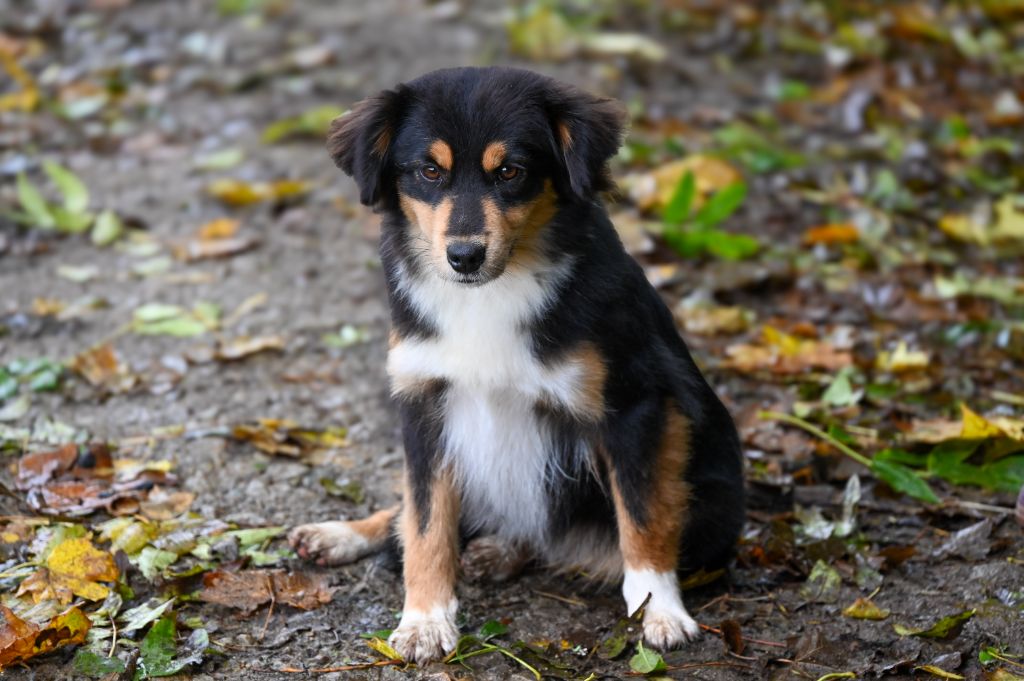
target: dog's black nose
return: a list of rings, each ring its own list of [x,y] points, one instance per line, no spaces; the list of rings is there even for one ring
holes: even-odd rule
[[[461,274],[470,274],[477,271],[485,260],[486,252],[486,247],[479,244],[462,242],[449,245],[447,249],[447,259],[452,268],[457,272]]]

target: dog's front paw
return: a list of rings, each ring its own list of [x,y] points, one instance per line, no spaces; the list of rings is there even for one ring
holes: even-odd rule
[[[342,521],[333,521],[296,526],[288,534],[288,542],[301,558],[315,561],[318,565],[340,565],[352,562],[366,555],[371,549],[370,542],[361,534],[350,527],[349,523]]]
[[[456,647],[458,639],[458,631],[454,622],[454,617],[442,612],[423,613],[412,611],[404,614],[398,627],[389,638],[389,643],[406,661],[421,664],[442,658]]]
[[[684,610],[673,609],[663,610],[649,610],[645,612],[643,620],[644,638],[650,647],[666,650],[675,648],[697,637],[700,632],[699,624]]]

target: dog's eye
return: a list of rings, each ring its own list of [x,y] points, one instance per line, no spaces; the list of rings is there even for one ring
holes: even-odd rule
[[[520,170],[517,166],[506,165],[499,168],[498,173],[499,178],[504,181],[510,181],[516,178],[519,174]]]
[[[439,180],[441,176],[441,172],[436,165],[426,165],[421,167],[420,172],[421,176],[425,179],[432,182]]]

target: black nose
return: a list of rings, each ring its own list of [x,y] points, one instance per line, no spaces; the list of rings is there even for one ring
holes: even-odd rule
[[[479,244],[462,242],[449,245],[447,249],[447,259],[452,268],[457,272],[461,274],[469,274],[477,271],[485,260],[486,252],[486,247]]]

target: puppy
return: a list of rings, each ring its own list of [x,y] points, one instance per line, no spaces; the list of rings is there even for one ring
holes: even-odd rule
[[[650,645],[670,649],[697,635],[700,628],[682,604],[677,575],[727,564],[744,521],[744,501],[740,445],[731,418],[695,365],[665,305],[621,244],[599,197],[611,184],[606,163],[620,145],[625,117],[617,104],[528,71],[508,68],[460,68],[433,72],[364,101],[333,123],[327,144],[334,162],[358,183],[362,202],[383,214],[381,253],[392,317],[388,371],[400,413],[405,447],[404,502],[363,520],[306,525],[294,528],[289,539],[300,555],[325,564],[343,564],[385,547],[393,533],[401,543],[406,593],[402,617],[389,642],[406,660],[422,662],[441,657],[456,645],[456,583],[464,540],[478,570],[498,578],[512,575],[529,560],[607,580],[619,578],[629,613],[649,599],[643,617],[644,638]]]

